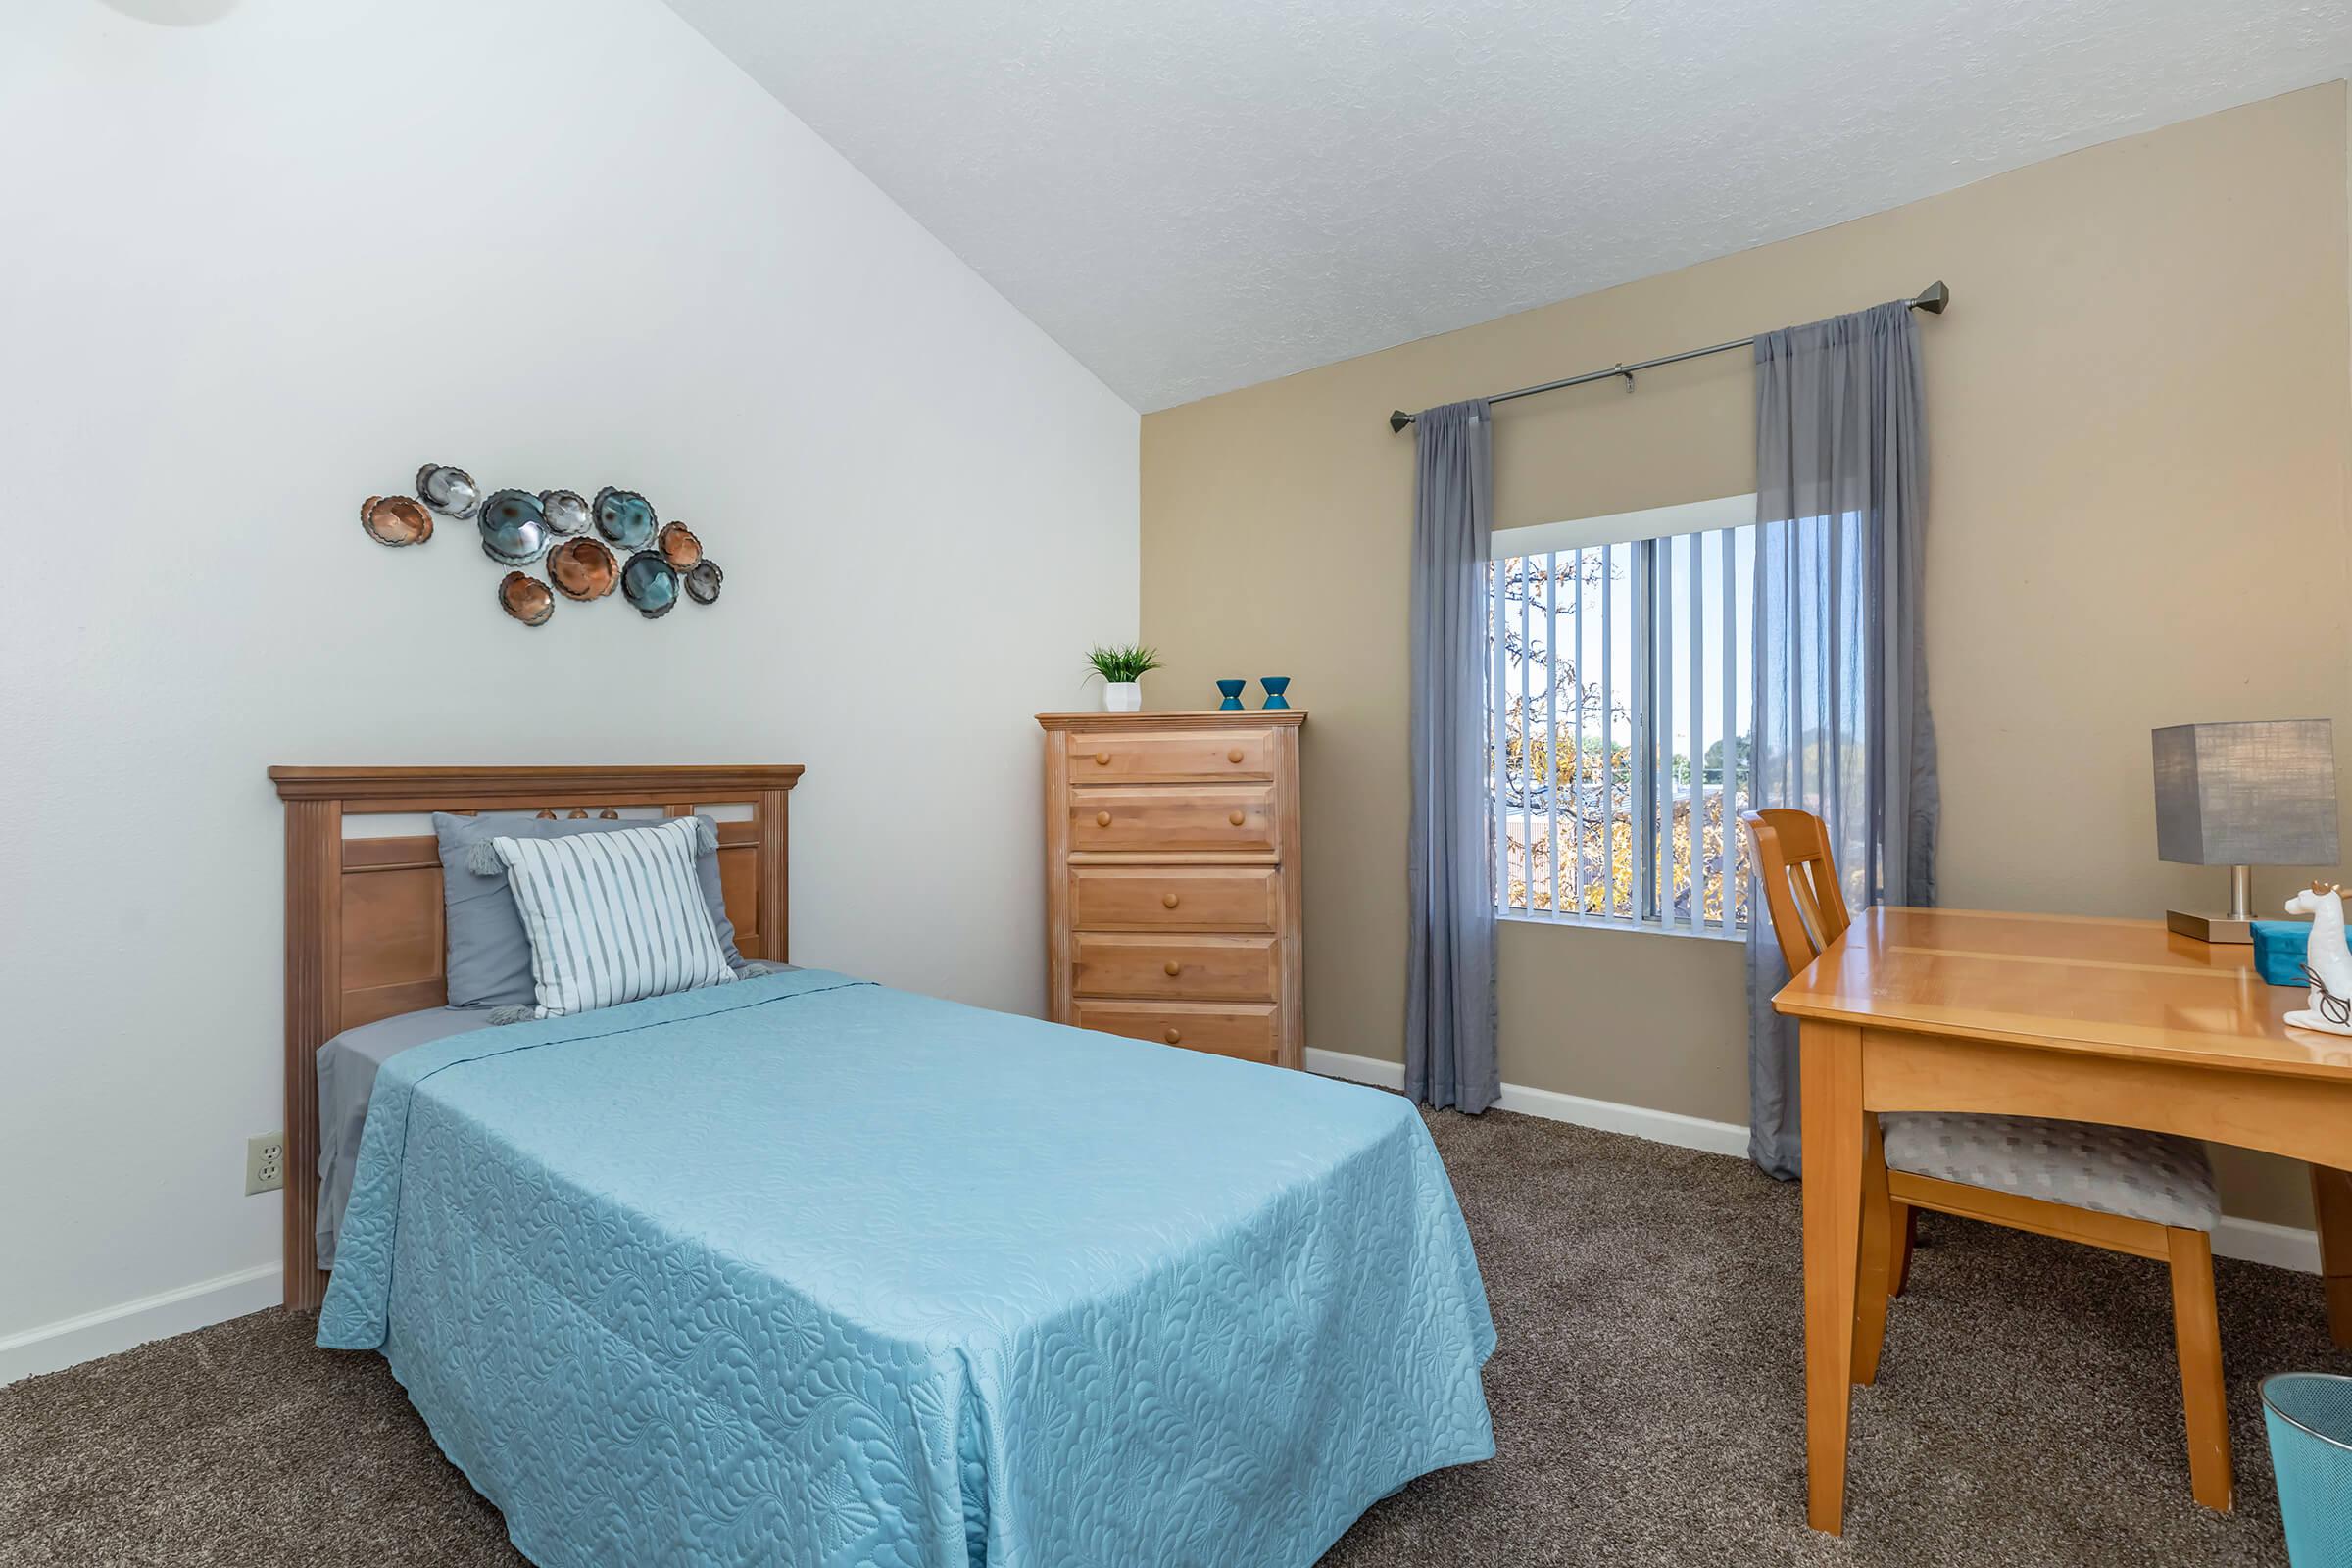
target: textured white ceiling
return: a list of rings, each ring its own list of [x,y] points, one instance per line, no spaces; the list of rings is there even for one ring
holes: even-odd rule
[[[2068,150],[2343,74],[2352,58],[2352,0],[667,0],[673,7],[1128,401],[1147,412],[1841,221]],[[1889,294],[1926,279],[1887,278]]]

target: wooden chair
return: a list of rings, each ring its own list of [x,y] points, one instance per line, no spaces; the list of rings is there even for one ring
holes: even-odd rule
[[[1889,1298],[1905,1289],[1920,1209],[1955,1215],[2163,1261],[2169,1264],[2177,1353],[2183,1398],[2192,1495],[2206,1507],[2228,1510],[2233,1484],[2211,1252],[2211,1230],[2218,1213],[2210,1166],[2201,1144],[2154,1132],[2014,1116],[1892,1112],[1871,1118],[1866,1133],[1860,1273],[1856,1300],[1853,1382],[1874,1384],[1885,1337]],[[1802,810],[1771,808],[1742,813],[1781,950],[1792,974],[1808,966],[1850,923],[1823,820]]]

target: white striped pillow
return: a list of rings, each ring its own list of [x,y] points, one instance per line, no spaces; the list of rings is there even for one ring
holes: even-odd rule
[[[696,878],[695,861],[701,825],[695,818],[680,818],[658,826],[546,839],[492,837],[489,844],[503,865],[531,948],[536,1004],[530,1014],[543,1019],[734,980]]]

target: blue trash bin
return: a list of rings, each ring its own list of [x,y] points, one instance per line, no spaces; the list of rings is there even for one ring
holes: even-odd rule
[[[2261,1392],[2291,1568],[2352,1568],[2352,1377],[2293,1372],[2264,1379]]]

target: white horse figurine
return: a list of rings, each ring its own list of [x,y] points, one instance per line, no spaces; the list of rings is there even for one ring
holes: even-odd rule
[[[2309,890],[2300,891],[2285,904],[2287,913],[2309,915],[2313,918],[2304,972],[2311,983],[2306,1009],[2287,1013],[2283,1021],[2290,1027],[2352,1036],[2352,948],[2347,947],[2342,893],[2336,885],[2315,882]]]

